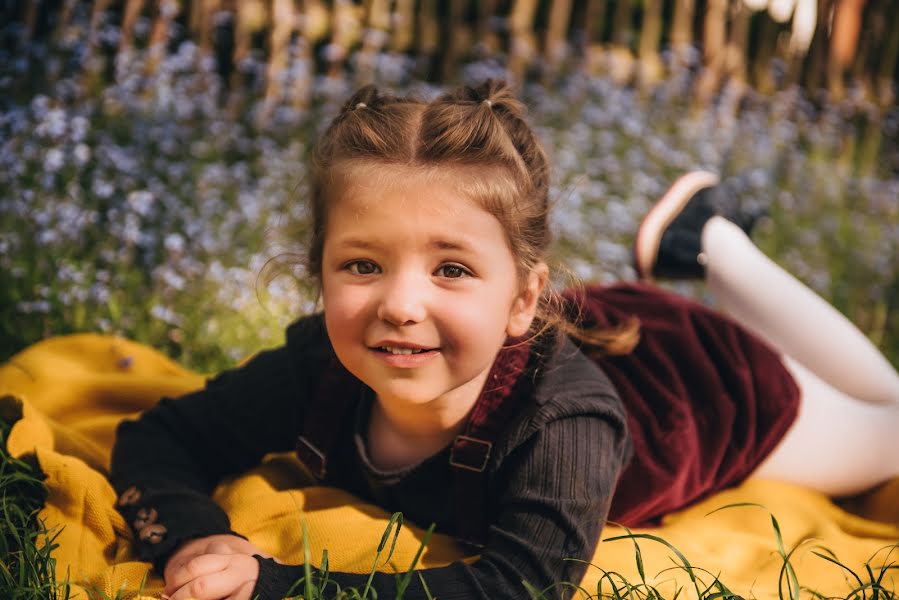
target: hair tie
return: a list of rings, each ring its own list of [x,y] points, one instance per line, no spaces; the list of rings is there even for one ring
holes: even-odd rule
[[[355,105],[355,109],[362,109],[367,107],[367,106],[364,102],[360,102]]]
[[[488,108],[492,108],[492,101],[488,99],[486,99],[482,102],[485,104],[486,104]]]

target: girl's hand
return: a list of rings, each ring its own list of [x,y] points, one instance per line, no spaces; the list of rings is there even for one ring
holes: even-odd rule
[[[233,535],[214,535],[187,541],[169,559],[164,570],[165,594],[172,600],[184,600],[191,598],[198,600],[250,600],[250,595],[255,586],[259,571],[258,561],[252,555],[269,556],[244,539]]]

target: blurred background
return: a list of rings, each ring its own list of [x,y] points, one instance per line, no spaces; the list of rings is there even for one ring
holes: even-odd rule
[[[285,324],[315,308],[315,291],[300,262],[306,237],[306,155],[317,136],[352,90],[366,82],[428,98],[453,85],[502,76],[516,84],[554,164],[555,257],[583,279],[608,282],[634,279],[629,252],[638,219],[673,178],[687,169],[704,168],[719,172],[751,203],[769,209],[755,239],[770,255],[851,317],[897,365],[899,347],[899,1],[879,0],[0,0],[0,361],[45,336],[85,331],[115,333],[152,345],[189,367],[209,372],[230,366],[260,348],[281,343]],[[700,287],[680,285],[678,290],[706,300]]]

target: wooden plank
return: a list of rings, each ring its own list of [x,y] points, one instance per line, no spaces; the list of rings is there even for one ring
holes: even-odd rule
[[[133,45],[133,37],[135,24],[143,8],[144,0],[126,0],[124,10],[122,22],[120,27],[119,52],[130,49]]]
[[[544,46],[544,55],[550,70],[554,70],[564,61],[568,54],[568,31],[571,20],[572,7],[572,0],[554,0],[551,5],[548,26]]]
[[[508,19],[510,34],[510,41],[508,69],[512,79],[519,82],[523,80],[527,65],[537,56],[537,45],[535,36],[533,32],[533,25],[537,7],[537,0],[514,0]]]
[[[640,83],[644,85],[654,85],[664,77],[664,68],[659,53],[662,30],[662,0],[644,0],[643,7],[643,18],[640,30],[639,47],[638,53],[639,63]]]

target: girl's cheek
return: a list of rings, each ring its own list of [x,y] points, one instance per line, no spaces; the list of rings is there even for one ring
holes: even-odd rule
[[[330,311],[330,318],[337,319],[344,321],[352,321],[362,317],[366,312],[369,302],[367,296],[362,290],[349,287],[344,287],[334,290],[334,293],[326,295],[324,304],[326,313]]]
[[[470,304],[456,303],[455,312],[451,319],[456,323],[465,325],[456,329],[456,336],[461,337],[469,344],[475,341],[491,346],[495,344],[501,344],[505,339],[505,329],[509,316],[507,312],[497,308],[489,302],[479,302]]]

